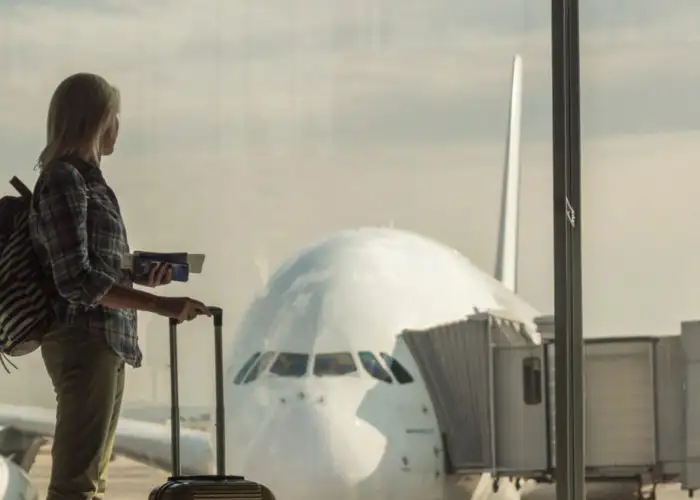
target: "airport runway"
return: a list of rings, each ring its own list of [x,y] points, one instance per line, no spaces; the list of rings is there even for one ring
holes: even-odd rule
[[[143,500],[148,498],[148,494],[153,487],[163,482],[168,475],[164,472],[119,456],[110,466],[106,498],[118,500]],[[51,467],[50,444],[43,446],[30,473],[33,483],[39,489],[39,498],[43,500],[46,495]]]

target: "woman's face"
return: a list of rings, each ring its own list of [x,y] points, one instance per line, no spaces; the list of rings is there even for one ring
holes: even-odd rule
[[[117,114],[111,126],[107,130],[104,135],[102,139],[101,150],[101,155],[106,156],[112,154],[118,137],[119,129],[119,115]]]

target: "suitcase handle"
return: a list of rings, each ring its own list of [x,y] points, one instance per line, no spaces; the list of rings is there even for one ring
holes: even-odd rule
[[[219,307],[208,307],[213,318],[214,328],[215,360],[215,417],[216,439],[216,471],[218,475],[225,476],[225,423],[223,361],[223,336],[222,332],[223,318],[223,310]],[[178,320],[170,318],[169,323],[171,394],[171,446],[172,476],[181,476],[180,435],[180,422],[178,360],[177,333]]]

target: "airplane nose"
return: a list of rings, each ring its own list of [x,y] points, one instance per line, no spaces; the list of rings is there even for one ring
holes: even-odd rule
[[[386,438],[366,422],[354,418],[354,412],[348,412],[328,406],[321,397],[304,396],[287,400],[282,400],[247,420],[249,425],[240,426],[241,419],[231,426],[227,448],[229,459],[228,469],[232,473],[242,473],[246,478],[264,483],[272,490],[278,500],[297,500],[314,497],[326,492],[338,499],[355,499],[358,491],[355,486],[367,480],[378,467],[386,445]]]

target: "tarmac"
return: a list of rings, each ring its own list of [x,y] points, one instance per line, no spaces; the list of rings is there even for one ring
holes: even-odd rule
[[[146,500],[152,488],[164,482],[167,477],[166,472],[147,466],[123,457],[118,456],[110,465],[107,485],[106,498],[118,500]],[[50,443],[42,448],[36,459],[35,463],[30,471],[30,476],[34,485],[39,490],[39,498],[43,500],[46,496],[50,473],[51,464]]]
[[[110,465],[106,497],[117,500],[145,500],[152,488],[164,482],[167,477],[167,473],[158,469],[147,466],[123,457],[119,456]],[[30,472],[30,476],[34,485],[38,490],[40,499],[45,498],[50,474],[51,463],[50,448],[51,444],[47,443],[41,450]],[[630,485],[614,488],[609,485],[595,484],[588,484],[587,489],[587,498],[594,500],[636,500],[635,488]],[[682,492],[677,484],[659,486],[657,493],[657,500],[680,500],[689,498],[687,492]],[[541,485],[536,491],[524,496],[526,500],[555,500],[554,485]],[[489,498],[502,498],[501,495],[489,495]]]

